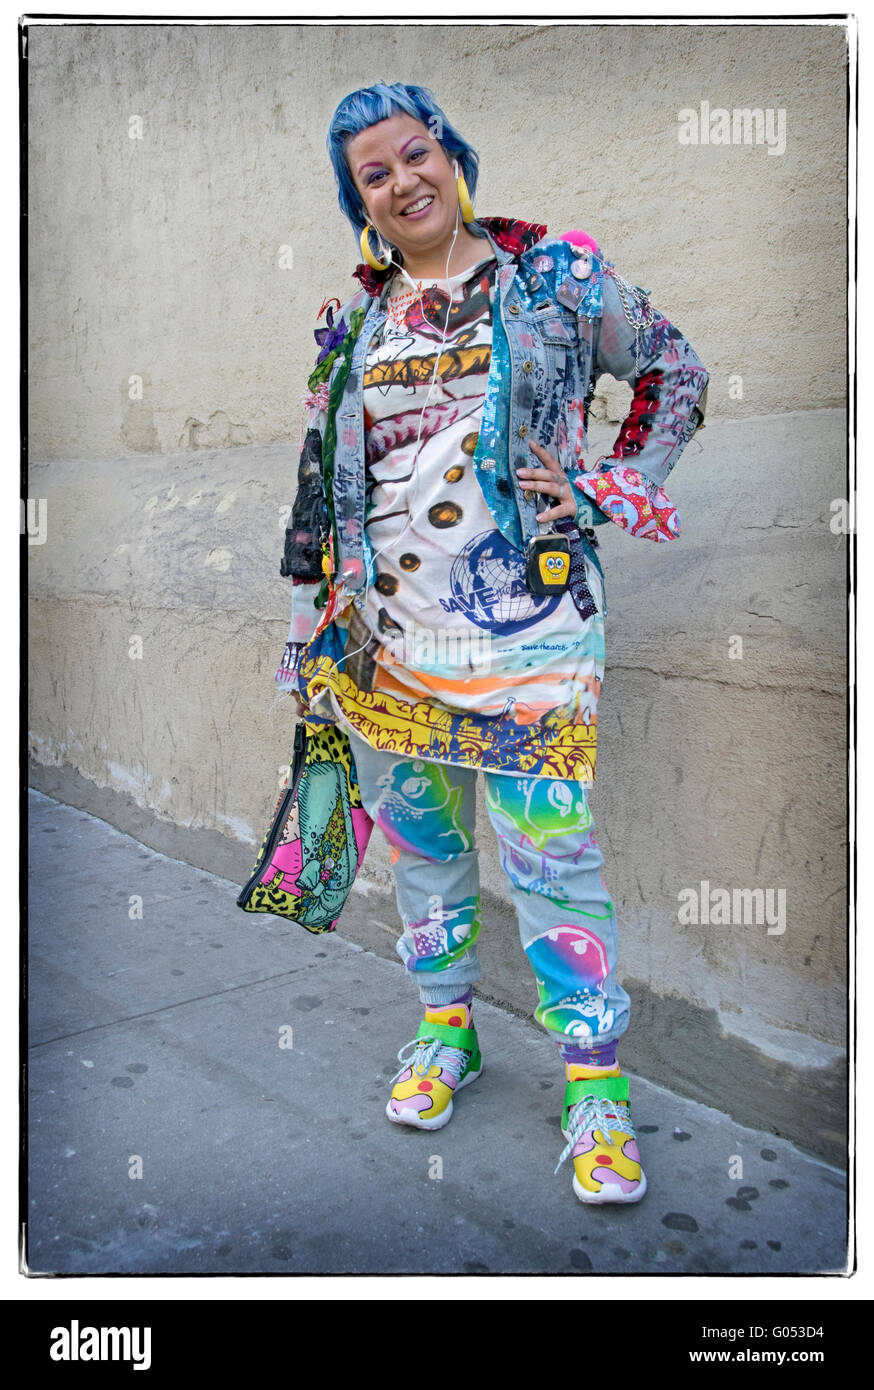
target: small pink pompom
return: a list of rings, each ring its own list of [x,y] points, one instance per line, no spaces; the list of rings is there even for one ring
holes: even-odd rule
[[[557,239],[564,240],[577,247],[585,247],[597,254],[598,250],[597,242],[590,236],[584,232],[579,230],[572,230],[559,235]]]

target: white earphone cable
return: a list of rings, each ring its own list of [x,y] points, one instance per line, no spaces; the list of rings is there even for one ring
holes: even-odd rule
[[[409,505],[407,520],[401,532],[383,545],[371,558],[371,563],[368,567],[362,609],[365,611],[371,583],[370,578],[371,570],[376,576],[376,559],[391,545],[398,543],[406,533],[411,524],[418,491],[418,477],[417,466],[424,415],[427,409],[439,372],[440,362],[448,334],[448,326],[453,300],[452,286],[448,290],[448,299],[440,347],[436,353],[434,369],[425,401],[420,414],[411,471],[413,486],[413,496]],[[449,264],[459,229],[460,206],[456,213],[456,222],[446,261],[446,279],[449,280]],[[370,640],[375,634],[371,631],[365,644],[351,653],[344,653],[343,660],[347,660],[363,651]],[[402,270],[400,266],[390,258],[390,263]],[[454,167],[457,175],[457,162]]]

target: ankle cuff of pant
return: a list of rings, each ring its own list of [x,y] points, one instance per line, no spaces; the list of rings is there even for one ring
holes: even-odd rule
[[[445,1007],[458,1001],[472,986],[468,984],[444,984],[428,986],[421,985],[419,989],[420,1001],[425,1005],[431,1007]]]

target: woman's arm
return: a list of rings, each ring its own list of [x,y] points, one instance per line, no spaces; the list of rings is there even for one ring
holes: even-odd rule
[[[336,398],[348,373],[351,350],[364,322],[367,296],[360,291],[345,305],[341,305],[336,322],[330,305],[338,301],[324,301],[318,317],[327,309],[327,327],[314,330],[320,349],[303,402],[308,412],[306,436],[300,457],[297,491],[288,528],[281,572],[292,580],[290,629],[283,657],[274,678],[282,690],[299,690],[299,663],[303,649],[312,639],[320,622],[324,621],[325,586],[333,578],[326,555],[334,556],[336,549],[329,479],[326,479],[323,455],[330,412],[336,409]],[[333,446],[329,442],[327,452],[330,456]]]
[[[662,485],[691,437],[703,422],[708,373],[689,342],[667,319],[650,305],[644,292],[618,276],[609,262],[603,261],[603,316],[593,324],[593,371],[596,378],[604,372],[633,383],[635,394],[610,456],[600,459],[595,471],[576,473],[571,481],[584,498],[578,505],[577,524],[592,525],[592,503],[622,528],[637,536],[663,542],[679,536],[681,522]]]
[[[274,677],[281,690],[298,691],[298,662],[303,649],[313,636],[321,612],[314,606],[322,580],[322,542],[327,538],[329,523],[322,478],[322,444],[326,417],[321,397],[310,395],[307,431],[299,461],[297,490],[285,537],[285,548],[280,568],[282,575],[292,579],[290,627],[283,657]]]

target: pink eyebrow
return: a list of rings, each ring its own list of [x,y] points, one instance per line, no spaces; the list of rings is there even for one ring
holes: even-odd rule
[[[358,171],[359,175],[366,168],[380,165],[381,161],[371,161],[360,166]],[[401,155],[410,144],[422,137],[416,136],[413,137],[402,146],[399,152]]]

